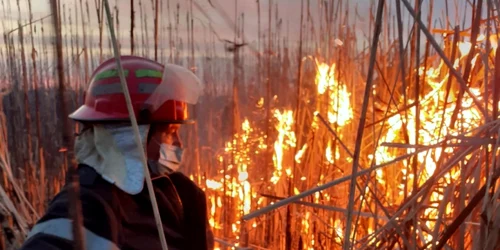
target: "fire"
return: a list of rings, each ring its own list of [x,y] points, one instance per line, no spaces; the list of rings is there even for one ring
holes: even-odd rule
[[[252,188],[249,171],[248,167],[254,165],[253,161],[251,156],[260,154],[265,149],[264,140],[259,134],[255,132],[249,120],[245,119],[241,125],[241,133],[235,134],[232,140],[226,143],[224,150],[224,154],[217,157],[219,163],[228,162],[226,169],[219,170],[219,176],[212,179],[207,179],[205,183],[209,193],[208,198],[210,205],[210,212],[209,221],[210,225],[216,229],[222,230],[224,229],[219,222],[221,219],[221,210],[230,209],[234,208],[234,212],[238,217],[251,211],[252,205],[261,202],[253,200],[256,196],[255,192]],[[239,237],[241,226],[239,220],[235,219],[231,224],[231,232],[235,238]],[[223,197],[230,197],[233,201],[230,206],[226,204],[227,200]],[[235,175],[230,174],[235,172]]]
[[[335,157],[334,155],[332,147],[332,142],[330,141],[328,141],[327,146],[325,151],[325,155],[326,159],[329,164],[332,164],[341,157],[340,156],[339,150],[335,150]]]
[[[262,96],[258,101],[256,105],[257,108],[263,108],[264,106],[264,99]]]
[[[340,220],[338,219],[336,219],[334,224],[335,234],[336,232],[335,241],[339,244],[343,243],[342,242],[343,234],[344,236],[342,224]]]
[[[274,128],[268,145],[263,131],[258,130],[248,118],[241,123],[241,132],[235,135],[225,146],[224,153],[217,156],[219,165],[225,164],[216,177],[206,180],[206,186],[209,193],[210,209],[210,225],[217,229],[223,230],[220,221],[232,232],[232,237],[238,239],[242,230],[240,216],[277,201],[260,195],[266,194],[284,197],[299,193],[312,185],[319,185],[340,176],[353,161],[339,145],[334,137],[325,130],[324,121],[345,143],[343,130],[353,119],[353,111],[350,94],[347,86],[341,79],[337,79],[335,64],[330,65],[316,61],[317,70],[315,78],[316,90],[314,96],[317,100],[306,143],[297,141],[295,114],[293,110],[285,108],[272,109],[272,124]],[[408,107],[404,110],[393,109],[384,124],[378,145],[374,145],[374,152],[361,156],[377,165],[388,162],[401,155],[415,152],[417,147],[436,144],[447,136],[455,136],[480,125],[484,119],[481,112],[475,107],[470,96],[464,95],[461,105],[462,109],[452,127],[452,114],[456,107],[456,93],[452,92],[446,96],[446,86],[450,77],[443,61],[438,61],[431,67],[420,67],[417,72],[422,78],[426,93],[420,93],[418,100],[419,114],[415,105]],[[379,199],[386,204],[397,206],[418,187],[424,183],[439,170],[439,160],[453,153],[451,147],[445,148],[436,147],[420,153],[413,158],[373,172],[374,184],[378,190]],[[331,212],[325,213],[326,218],[320,216],[318,211],[308,207],[296,205],[301,208],[294,212],[296,230],[300,235],[303,249],[317,249],[321,241],[317,232],[317,224],[326,223],[331,241],[339,244],[343,242],[345,220]],[[439,214],[438,206],[443,198],[446,186],[461,175],[460,169],[456,167],[441,179],[425,201],[426,207],[417,215],[427,219],[420,225],[432,229]],[[330,206],[341,202],[340,207],[344,205],[346,189],[340,189],[339,194],[328,192],[318,192],[311,196],[308,202]],[[263,224],[271,223],[270,230],[282,233],[285,215],[281,210],[276,212],[279,216],[253,221],[247,226],[247,230],[263,230]],[[458,71],[473,47],[467,42],[460,42],[457,46],[459,54],[454,66]],[[369,185],[359,200],[363,202],[360,212],[368,213],[372,211],[373,198],[368,189],[372,187]],[[369,226],[351,233],[351,237],[357,238],[360,230],[370,235],[376,231],[375,226],[381,222],[371,218],[364,221]],[[273,167],[268,169],[260,168],[264,154],[269,146]],[[432,241],[432,236],[428,231],[417,229],[421,241]],[[407,144],[416,146],[402,148],[381,146],[385,142],[400,144]],[[470,90],[475,97],[482,101],[482,89],[470,86]],[[444,211],[446,217],[455,213],[455,206],[448,203]],[[305,173],[303,166],[318,165],[315,172]],[[264,107],[264,99],[260,98],[255,106]],[[411,104],[416,102],[413,95],[406,103]],[[479,58],[477,52],[472,63]],[[369,238],[368,242],[375,242],[375,238]],[[298,171],[291,171],[295,165]],[[400,103],[405,102],[401,96]],[[322,159],[314,161],[314,157]]]
[[[223,184],[220,182],[218,182],[214,180],[207,179],[206,182],[207,189],[208,188],[214,190],[218,190],[223,187]]]
[[[450,129],[451,116],[455,107],[454,103],[442,111],[436,109],[437,105],[428,105],[422,106],[419,117],[421,126],[418,130],[418,144],[415,140],[417,133],[415,126],[416,122],[416,108],[409,109],[407,121],[403,115],[396,115],[387,120],[388,128],[385,134],[381,137],[381,142],[394,142],[403,143],[403,124],[406,124],[406,130],[408,134],[409,143],[413,145],[429,145],[437,143],[442,136],[453,135],[457,135],[461,129],[466,128],[470,128],[479,125],[482,119],[480,113],[476,108],[472,107],[472,99],[469,97],[465,97],[462,106],[465,110],[458,115],[462,121],[463,127],[455,129]],[[420,185],[424,183],[435,171],[437,162],[443,152],[442,148],[437,148],[429,152],[420,152],[417,157],[419,164],[424,164],[424,170],[420,175],[420,179],[416,181]],[[378,146],[375,155],[375,162],[378,164],[390,161],[395,158],[397,153],[385,147]],[[423,99],[435,104],[443,101],[444,95],[427,95]],[[408,173],[408,161],[399,174],[408,178],[408,182],[412,184],[414,176]],[[381,171],[377,171],[377,180],[382,184],[386,184]],[[385,198],[393,202],[401,201],[402,195],[396,198],[390,196]],[[400,192],[401,195],[405,190],[397,183],[393,183],[390,187],[399,186]],[[405,150],[407,154],[415,151],[413,148]],[[458,170],[450,177],[456,177]],[[473,93],[479,90],[473,89]],[[450,153],[449,148],[447,152],[444,153]]]
[[[273,184],[277,184],[281,177],[283,173],[283,151],[290,148],[294,148],[296,145],[296,141],[295,134],[292,129],[293,123],[293,112],[290,110],[288,110],[281,112],[279,110],[275,110],[274,115],[278,122],[276,126],[278,133],[277,139],[274,144],[274,153],[273,160],[275,168],[273,175],[270,180]],[[287,166],[286,173],[289,176],[291,176],[290,166]]]
[[[302,158],[308,147],[307,143],[306,145],[305,143],[304,145],[297,153],[295,157],[295,161],[298,163],[301,163],[302,162]]]
[[[459,114],[454,128],[452,128],[452,114],[456,107],[455,97],[452,92],[446,100],[446,86],[449,76],[440,74],[443,63],[442,60],[437,68],[430,67],[426,73],[426,83],[432,88],[429,93],[421,97],[419,101],[420,109],[419,119],[420,127],[415,127],[417,118],[416,107],[409,108],[406,113],[401,112],[387,119],[385,132],[381,138],[380,142],[386,142],[405,143],[403,134],[407,132],[408,143],[412,145],[431,145],[437,143],[446,136],[455,136],[466,130],[479,126],[484,119],[481,113],[473,104],[472,98],[466,94],[462,100],[462,110]],[[409,195],[413,190],[413,183],[416,181],[417,185],[421,185],[436,172],[438,161],[443,154],[453,153],[450,148],[445,149],[437,147],[431,150],[419,153],[417,157],[416,171],[408,160],[403,163],[401,169],[396,175],[402,179],[389,179],[388,169],[376,171],[376,181],[387,189],[386,198],[390,204],[399,204],[404,197],[405,190]],[[443,198],[444,186],[460,176],[460,169],[457,167],[447,174],[444,179],[439,181],[446,184],[434,189],[430,195],[429,206],[424,211],[422,216],[426,218],[437,218],[439,214],[438,205]],[[380,146],[376,149],[374,162],[378,164],[390,161],[401,154],[400,150]],[[471,51],[471,43],[463,42],[458,44],[461,57],[455,61],[455,67],[458,68],[461,60],[465,58]],[[481,101],[480,88],[470,88],[471,92]],[[453,208],[449,203],[445,209],[445,215],[453,214]],[[426,241],[431,241],[433,237],[425,232],[420,232]],[[427,219],[425,223],[428,228],[434,228],[435,222]],[[413,153],[416,148],[407,148],[406,153]],[[419,178],[415,180],[414,171],[419,173]],[[443,109],[437,107],[443,107],[445,102],[449,104]],[[472,63],[473,65],[478,55],[476,54]],[[390,190],[400,190],[396,194]],[[425,74],[422,68],[420,75]],[[407,102],[414,103],[414,99]],[[406,187],[404,182],[409,183]]]
[[[462,58],[468,55],[472,47],[472,44],[469,42],[459,42],[458,45],[459,50]]]
[[[315,62],[317,63],[318,71],[316,77],[316,81],[318,88],[318,93],[321,95],[325,93],[327,89],[329,89],[330,85],[334,87],[334,74],[335,66],[331,67],[328,65],[323,63]]]
[[[335,64],[330,65],[316,61],[318,71],[316,77],[317,91],[320,96],[325,95],[329,98],[329,104],[327,116],[330,123],[336,123],[340,126],[346,125],[353,117],[353,113],[352,108],[350,104],[350,93],[348,92],[345,84],[341,84],[335,77]]]

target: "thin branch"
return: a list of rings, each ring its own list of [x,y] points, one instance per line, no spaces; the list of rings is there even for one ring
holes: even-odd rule
[[[358,126],[358,129],[353,157],[353,163],[350,187],[349,190],[349,201],[347,209],[347,217],[346,228],[344,234],[344,240],[343,249],[348,250],[351,246],[350,235],[352,219],[352,214],[354,207],[354,200],[356,180],[355,177],[358,171],[361,149],[361,144],[363,136],[367,113],[370,94],[371,93],[373,76],[376,57],[379,39],[382,28],[382,19],[385,1],[386,0],[379,0],[378,4],[375,28],[370,57],[369,67],[367,81],[366,81],[364,97],[361,112],[360,122]],[[355,233],[353,235],[354,238]]]

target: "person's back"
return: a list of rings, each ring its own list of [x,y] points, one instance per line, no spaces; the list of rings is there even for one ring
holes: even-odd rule
[[[114,85],[118,77],[114,72],[114,60],[107,60],[94,72],[84,105],[69,117],[86,124],[75,144],[75,155],[78,162],[79,192],[83,222],[84,240],[85,248],[90,250],[105,249],[162,249],[151,202],[147,187],[144,183],[144,173],[139,151],[143,149],[135,144],[133,131],[127,119],[126,109],[112,102],[123,100],[123,94]],[[169,249],[213,249],[213,241],[208,223],[206,198],[204,192],[186,176],[176,171],[180,165],[182,157],[181,142],[178,134],[179,124],[188,122],[185,99],[176,100],[174,93],[160,93],[168,99],[158,99],[158,90],[165,91],[171,82],[161,81],[162,66],[152,61],[137,57],[122,57],[132,98],[135,102],[136,113],[139,117],[142,143],[146,147],[155,195],[162,222],[163,229]],[[45,249],[50,250],[73,249],[74,245],[72,232],[73,228],[70,201],[69,183],[52,200],[45,214],[32,229],[21,250]],[[175,66],[163,72],[184,74],[183,80],[197,81],[196,77]],[[185,82],[173,83],[173,88],[177,91]],[[150,103],[151,97],[156,95],[155,100]]]
[[[160,243],[149,197],[146,186],[138,195],[129,195],[103,179],[95,170],[85,165],[80,165],[78,173],[80,178],[80,198],[82,202],[82,214],[84,218],[85,236],[88,243],[98,244],[101,248],[87,246],[87,249],[162,249]],[[158,205],[166,234],[169,249],[208,249],[206,234],[208,228],[203,226],[206,221],[205,198],[204,193],[190,180],[180,173],[174,173],[167,176],[158,177],[153,180]],[[44,216],[33,229],[28,239],[22,249],[72,249],[72,243],[68,239],[72,229],[69,210],[69,194],[66,186],[54,199]],[[179,190],[178,195],[172,191],[173,184]]]

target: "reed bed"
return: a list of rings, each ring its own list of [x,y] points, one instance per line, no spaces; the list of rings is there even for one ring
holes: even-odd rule
[[[219,249],[250,247],[256,249],[496,249],[500,229],[497,180],[500,175],[498,168],[500,75],[495,66],[500,57],[497,53],[498,1],[477,1],[465,4],[460,1],[370,1],[359,7],[351,1],[322,1],[300,0],[291,23],[285,4],[276,0],[231,1],[231,12],[222,0],[157,1],[131,0],[125,5],[114,0],[114,22],[122,54],[133,54],[189,67],[204,81],[205,91],[198,104],[191,109],[198,123],[183,130],[188,155],[183,171],[206,190],[210,221]],[[34,15],[32,0],[21,0],[16,3],[1,0],[2,15],[16,17],[1,20],[4,36],[0,66],[4,71],[0,85],[0,170],[2,174],[0,193],[0,249],[16,249],[56,192],[64,185],[66,173],[70,170],[72,133],[79,128],[64,117],[81,104],[92,71],[101,61],[113,57],[101,0],[52,1],[47,13]],[[279,206],[288,196],[292,202],[263,213],[267,205]],[[310,195],[301,194],[313,188],[321,190]],[[215,25],[225,25],[228,32],[220,32]],[[248,14],[249,3],[257,13]],[[440,5],[443,13],[435,13]]]

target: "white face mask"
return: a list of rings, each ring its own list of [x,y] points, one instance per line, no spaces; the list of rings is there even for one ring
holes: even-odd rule
[[[158,167],[160,168],[165,167],[171,170],[166,172],[173,172],[178,171],[183,159],[184,151],[182,148],[172,145],[163,143],[161,144],[160,145],[160,157],[158,161],[159,165],[162,165]],[[160,169],[158,169],[161,172],[165,172]]]

